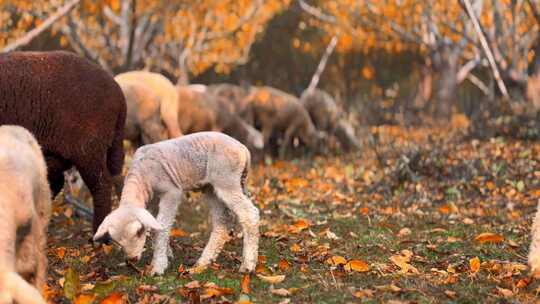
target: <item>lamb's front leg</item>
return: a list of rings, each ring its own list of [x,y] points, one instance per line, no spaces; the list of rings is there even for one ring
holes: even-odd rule
[[[217,198],[215,194],[209,191],[204,193],[204,200],[209,204],[209,218],[212,228],[209,240],[204,249],[202,254],[193,269],[196,272],[204,269],[214,260],[215,260],[221,251],[225,243],[231,239],[229,233],[234,227],[234,218],[229,212],[224,204]]]
[[[182,199],[183,192],[179,190],[171,190],[163,195],[160,200],[157,220],[163,225],[164,229],[155,233],[153,245],[153,256],[151,273],[160,275],[163,274],[168,265],[169,238],[171,229],[174,223],[178,206]]]

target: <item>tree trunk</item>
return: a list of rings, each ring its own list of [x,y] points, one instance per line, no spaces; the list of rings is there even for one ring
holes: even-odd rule
[[[413,98],[413,109],[416,111],[420,111],[424,110],[427,106],[432,97],[433,93],[433,69],[431,59],[427,56],[423,65],[420,70],[420,78],[415,94]]]
[[[448,45],[443,45],[437,53],[436,64],[439,77],[436,94],[435,117],[449,122],[451,115],[454,102],[456,98],[456,94],[458,82],[457,79],[459,55],[459,49],[456,47],[452,47]]]

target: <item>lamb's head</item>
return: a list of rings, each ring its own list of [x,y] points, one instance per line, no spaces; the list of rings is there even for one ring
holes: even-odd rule
[[[139,260],[142,254],[146,240],[146,229],[163,230],[163,226],[144,208],[132,206],[121,206],[109,214],[104,220],[93,237],[94,241],[102,242],[109,239],[113,240],[121,246],[130,260]]]

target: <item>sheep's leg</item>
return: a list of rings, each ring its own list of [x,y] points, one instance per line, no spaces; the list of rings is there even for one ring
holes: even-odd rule
[[[111,212],[111,203],[112,179],[106,166],[105,160],[100,160],[102,161],[89,162],[82,166],[77,166],[83,180],[91,192],[93,199],[94,212],[93,223],[93,229],[94,233],[107,215]]]
[[[290,144],[292,140],[292,136],[296,130],[297,129],[295,124],[291,124],[286,130],[284,136],[283,142],[282,145],[279,150],[279,154],[280,158],[283,158],[288,149]]]
[[[264,149],[268,149],[270,142],[271,137],[273,130],[273,125],[269,124],[265,124],[267,125],[264,125],[261,132],[263,137]]]
[[[528,262],[531,269],[531,273],[536,277],[540,277],[540,198],[538,201],[537,212],[534,219],[532,227],[532,239],[529,252],[528,258]]]
[[[153,247],[152,274],[156,274],[160,275],[163,274],[168,265],[168,253],[171,252],[169,241],[170,232],[175,220],[177,208],[182,198],[182,191],[178,190],[172,190],[165,193],[161,198],[159,204],[159,210],[157,220],[163,225],[164,229],[155,233]]]
[[[207,202],[209,206],[209,221],[211,222],[212,228],[209,240],[205,247],[201,256],[198,260],[195,266],[197,268],[201,268],[205,267],[215,260],[221,251],[225,243],[230,240],[229,231],[234,228],[234,220],[227,210],[225,205],[218,199],[214,193],[208,192],[204,192],[204,198]]]
[[[243,234],[243,261],[239,271],[243,272],[250,272],[254,270],[257,262],[258,256],[259,228],[259,211],[252,202],[242,191],[240,185],[236,188],[230,189],[214,188],[217,195],[236,216],[242,228]]]

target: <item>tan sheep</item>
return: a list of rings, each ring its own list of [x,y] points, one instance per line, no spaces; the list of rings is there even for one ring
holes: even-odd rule
[[[304,107],[295,96],[286,93],[274,88],[268,87],[259,87],[252,89],[250,94],[246,98],[247,103],[246,118],[251,124],[260,125],[265,147],[268,146],[270,138],[279,134],[283,134],[283,142],[279,150],[280,157],[284,155],[295,137],[299,138],[303,142],[312,149],[316,149],[321,140],[325,138],[325,133],[317,131],[308,113]]]
[[[122,90],[126,99],[127,111],[125,133],[125,139],[129,140],[137,147],[146,144],[154,143],[159,141],[168,139],[168,132],[166,127],[161,120],[160,107],[160,99],[158,95],[154,93],[152,89],[142,82],[127,80],[117,77],[116,79]]]
[[[51,195],[47,179],[47,173],[44,158],[39,145],[31,133],[22,127],[5,125],[0,127],[0,275],[0,303],[46,303],[39,291],[43,288],[46,281],[46,234],[51,210]]]
[[[242,228],[244,245],[243,250],[243,260],[239,271],[254,271],[257,262],[259,234],[259,211],[247,196],[246,183],[251,158],[249,150],[234,138],[218,132],[200,132],[142,147],[135,152],[131,167],[126,177],[119,208],[108,215],[94,236],[94,240],[98,241],[111,238],[121,245],[129,258],[139,260],[144,249],[147,228],[156,230],[153,247],[152,272],[156,274],[162,274],[168,266],[168,255],[172,254],[169,248],[169,233],[176,217],[176,211],[186,191],[202,189],[210,209],[209,216],[212,227],[210,238],[194,269],[202,269],[209,265],[218,255],[226,242],[230,239],[229,232],[234,222],[230,212],[235,215]],[[160,197],[157,221],[146,209],[146,203],[151,201],[154,194]]]
[[[178,113],[178,101],[177,90],[173,83],[164,76],[160,74],[146,71],[132,71],[117,75],[114,80],[121,81],[133,81],[145,84],[160,98],[160,107],[161,117],[167,127],[170,139],[183,135],[179,128],[176,113]]]

